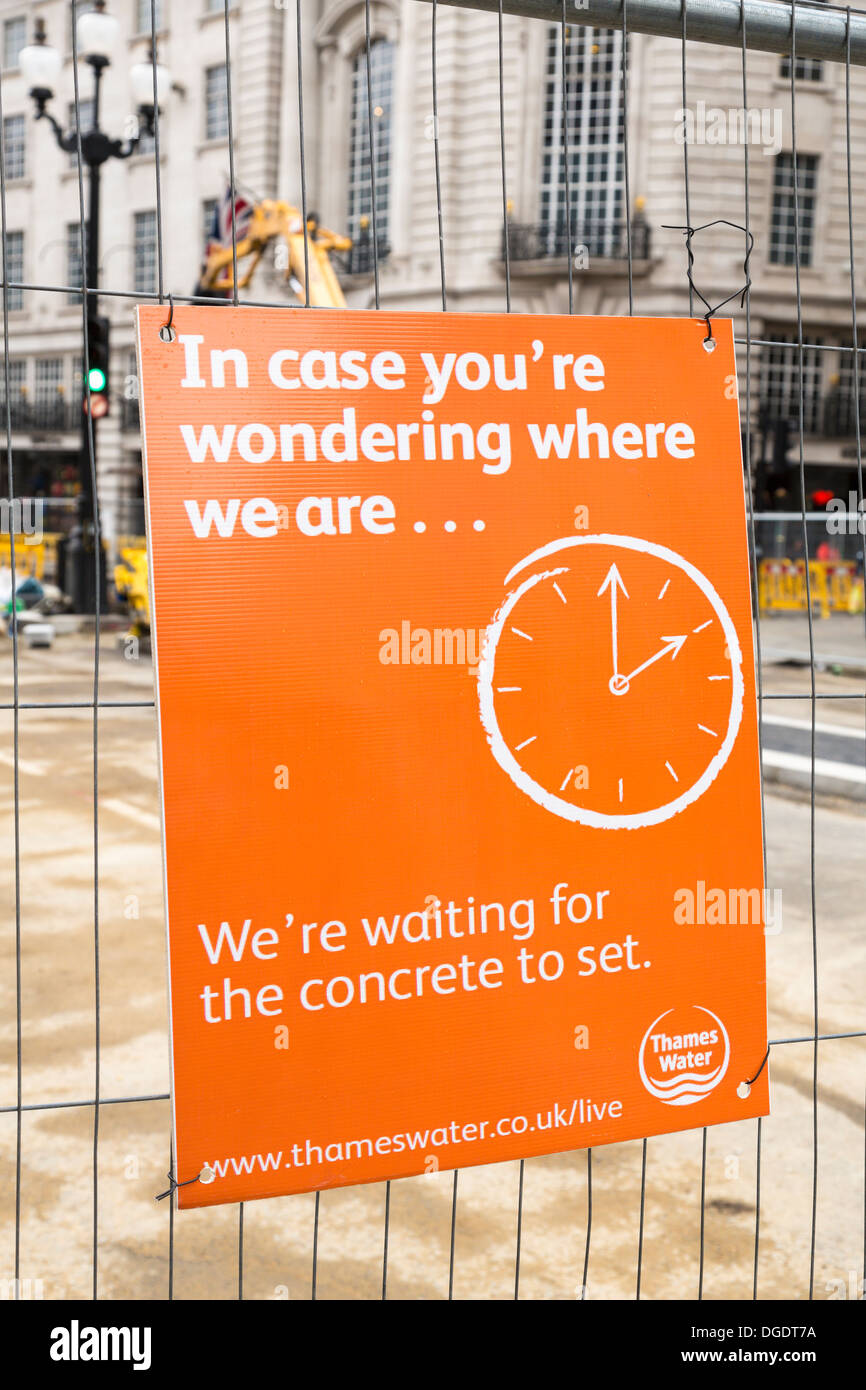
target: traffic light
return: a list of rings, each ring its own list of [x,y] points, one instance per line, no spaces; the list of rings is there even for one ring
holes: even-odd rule
[[[86,379],[83,383],[83,408],[94,419],[104,418],[109,412],[110,323],[106,317],[97,316],[88,318],[88,344],[89,368],[86,368]]]

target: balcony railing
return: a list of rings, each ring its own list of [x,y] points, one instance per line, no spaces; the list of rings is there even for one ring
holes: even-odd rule
[[[823,396],[805,396],[803,414],[804,434],[829,439],[852,439],[856,436],[857,424],[853,394],[833,392]],[[758,416],[759,428],[773,428],[774,422],[785,419],[791,440],[795,440],[799,427],[799,407],[792,401],[790,410],[781,409],[777,401],[762,401]],[[860,428],[862,437],[866,440],[866,398],[860,402]]]
[[[590,267],[594,259],[626,260],[628,256],[628,229],[625,221],[575,221],[569,226],[565,221],[525,224],[508,221],[503,232],[503,256],[504,260],[506,235],[510,259],[517,262],[552,260],[582,255],[588,257]],[[634,219],[631,225],[631,252],[633,259],[646,259],[650,253],[650,226],[643,219]]]
[[[857,430],[857,414],[853,394],[834,392],[827,395],[821,404],[821,432],[826,438],[855,437]],[[859,409],[860,426],[861,434],[866,438],[866,400],[861,399]]]
[[[82,408],[80,401],[74,401],[61,396],[57,399],[49,401],[34,401],[24,398],[11,401],[11,426],[13,430],[28,432],[71,432],[80,428]],[[6,410],[5,402],[0,401],[0,420],[5,422]]]

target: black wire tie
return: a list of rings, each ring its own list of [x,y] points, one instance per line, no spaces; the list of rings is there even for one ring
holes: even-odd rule
[[[181,1187],[201,1181],[211,1181],[213,1176],[212,1170],[205,1166],[200,1173],[192,1178],[178,1183],[170,1169],[167,1175],[171,1186],[164,1192],[155,1197],[156,1202],[170,1196]]]
[[[767,1063],[769,1057],[772,1043],[768,1043],[767,1049],[763,1059],[757,1071],[753,1077],[740,1084],[750,1088],[757,1081],[764,1069]]]
[[[165,324],[160,327],[159,336],[161,340],[168,343],[174,341],[176,336],[176,332],[173,328],[174,306],[173,295],[169,292],[168,296],[170,308],[169,316]]]
[[[687,269],[687,278],[690,289],[704,305],[706,311],[703,316],[707,327],[707,334],[703,341],[706,351],[712,351],[715,346],[712,330],[712,318],[722,307],[739,297],[741,309],[745,303],[746,296],[751,287],[749,264],[754,244],[754,236],[747,228],[724,219],[716,219],[695,228],[688,226],[675,226],[671,224],[662,224],[663,229],[678,230],[684,233],[688,260]],[[744,233],[747,238],[747,249],[743,264],[743,270],[746,281],[743,287],[713,306],[709,302],[696,285],[693,278],[694,256],[691,243],[694,235],[717,225],[726,225]]]

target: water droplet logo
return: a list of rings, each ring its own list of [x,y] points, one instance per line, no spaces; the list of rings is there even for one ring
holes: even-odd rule
[[[658,1017],[646,1031],[639,1052],[639,1069],[642,1082],[651,1095],[670,1105],[687,1105],[697,1103],[714,1090],[722,1080],[728,1068],[730,1053],[729,1039],[723,1023],[711,1010],[693,1004],[669,1010]]]

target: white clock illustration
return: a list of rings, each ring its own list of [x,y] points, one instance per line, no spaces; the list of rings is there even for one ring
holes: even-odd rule
[[[741,649],[734,623],[712,583],[691,563],[672,550],[642,538],[602,534],[556,539],[523,559],[505,579],[530,571],[507,597],[487,630],[478,678],[481,719],[494,757],[518,788],[545,810],[570,821],[597,828],[632,829],[659,824],[683,811],[708,789],[729,757],[741,723],[744,692]]]

